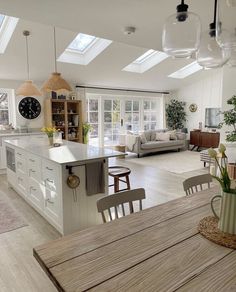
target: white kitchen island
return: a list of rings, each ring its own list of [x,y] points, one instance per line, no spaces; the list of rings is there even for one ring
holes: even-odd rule
[[[48,139],[41,137],[31,137],[14,140],[5,140],[5,145],[7,154],[7,177],[9,185],[20,195],[63,235],[71,233],[102,222],[100,216],[97,211],[96,202],[100,197],[108,194],[108,157],[116,157],[124,154],[110,149],[95,147],[73,142],[63,141],[63,145],[56,147],[49,146]],[[80,183],[78,187],[74,190],[67,186],[67,180],[68,176],[71,172],[79,177]],[[104,191],[97,193],[92,193],[97,189],[101,189]]]

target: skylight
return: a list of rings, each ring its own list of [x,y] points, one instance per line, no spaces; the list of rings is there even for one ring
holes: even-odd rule
[[[86,35],[88,34],[79,33],[76,37],[69,45],[56,61],[62,62],[83,65],[87,65],[94,59],[112,43],[112,41],[110,40],[98,38],[96,36]]]
[[[155,54],[155,50],[151,49],[149,50],[132,62],[135,64],[140,64],[144,62],[153,55]]]
[[[5,51],[10,40],[15,29],[19,19],[14,17],[5,16],[1,14],[0,15],[0,54],[3,54]]]
[[[191,75],[196,72],[203,69],[203,67],[201,66],[195,61],[180,69],[178,71],[174,72],[167,77],[169,77],[178,79],[182,79],[187,77],[187,76]]]
[[[5,15],[0,14],[0,28],[3,23],[5,16]]]
[[[154,66],[158,64],[167,58],[168,58],[168,55],[165,53],[160,51],[156,51],[151,49],[147,51],[124,68],[123,67],[123,71],[133,72],[138,73],[143,73],[148,70]]]
[[[68,49],[74,50],[76,51],[80,51],[78,52],[83,53],[93,45],[97,39],[95,36],[87,35],[88,34],[79,33],[76,37],[71,43],[68,47]]]

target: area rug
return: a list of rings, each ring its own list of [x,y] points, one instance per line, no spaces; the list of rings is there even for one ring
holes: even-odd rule
[[[179,174],[196,170],[203,169],[203,162],[200,161],[200,156],[199,152],[191,151],[180,151],[182,152],[177,152],[159,153],[151,155],[138,158],[135,158],[131,157],[129,161],[130,163],[139,164],[139,165],[153,167],[157,169],[164,170],[170,172]]]
[[[11,231],[22,227],[27,226],[27,225],[23,219],[17,212],[16,210],[9,205],[4,197],[4,193],[3,195],[0,191],[0,234],[3,233]]]

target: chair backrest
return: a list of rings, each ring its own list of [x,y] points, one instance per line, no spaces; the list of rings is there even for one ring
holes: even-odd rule
[[[203,187],[206,183],[208,189],[209,188],[211,187],[210,183],[212,182],[212,176],[209,174],[202,174],[204,175],[200,175],[189,178],[184,181],[183,184],[184,191],[186,192],[186,195],[188,195],[192,194],[196,192],[198,192],[204,189]]]
[[[139,210],[142,210],[142,200],[145,199],[145,191],[143,188],[140,188],[136,189],[125,191],[114,193],[116,194],[109,195],[98,200],[97,203],[97,208],[99,213],[101,213],[104,224],[106,221],[107,223],[105,211],[107,211],[109,220],[110,221],[114,220],[127,215],[131,213],[134,213],[134,206],[133,202],[135,201],[139,201]],[[128,204],[128,211],[130,212],[126,212],[125,204]],[[116,216],[112,216],[112,208],[114,208],[114,215]]]

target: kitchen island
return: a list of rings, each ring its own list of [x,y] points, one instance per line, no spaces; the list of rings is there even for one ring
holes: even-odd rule
[[[49,146],[48,139],[43,137],[31,137],[14,140],[4,140],[7,159],[7,177],[9,185],[20,195],[50,223],[63,235],[71,233],[102,222],[100,216],[97,211],[96,201],[103,196],[108,194],[108,157],[116,157],[124,154],[110,149],[95,147],[78,143],[63,140],[63,145],[56,147]],[[72,188],[67,185],[68,177],[73,175],[77,177],[78,187]]]

